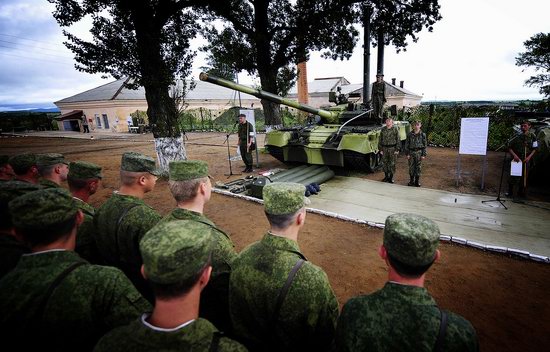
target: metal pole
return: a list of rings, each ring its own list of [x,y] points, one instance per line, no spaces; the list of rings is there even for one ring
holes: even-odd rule
[[[364,52],[364,59],[363,88],[362,92],[363,96],[363,104],[364,108],[368,110],[370,106],[371,89],[370,78],[370,48],[371,44],[370,35],[370,19],[371,15],[370,11],[370,7],[366,6],[363,9],[364,40],[363,46]]]
[[[378,31],[378,41],[377,62],[377,74],[384,74],[384,33],[381,28]]]

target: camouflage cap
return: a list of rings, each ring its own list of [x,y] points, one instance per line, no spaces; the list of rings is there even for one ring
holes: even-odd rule
[[[68,164],[63,155],[58,153],[48,153],[44,154],[38,154],[36,157],[36,165],[39,167],[46,167],[58,164]]]
[[[13,179],[12,181],[0,183],[0,202],[7,203],[15,198],[28,193],[38,190],[42,188],[40,185],[27,182],[18,181]]]
[[[294,213],[306,205],[310,204],[310,200],[305,197],[305,186],[296,183],[276,182],[266,185],[263,189],[264,209],[268,214],[277,215],[290,214]]]
[[[20,154],[13,156],[9,158],[9,163],[14,169],[25,170],[36,164],[36,154],[25,153],[24,154]]]
[[[121,170],[125,171],[134,172],[147,172],[153,175],[158,176],[161,174],[161,170],[157,169],[156,166],[155,159],[149,156],[134,152],[127,152],[123,154],[121,162]]]
[[[9,156],[7,155],[0,155],[0,166],[3,165],[8,164],[9,158]]]
[[[191,220],[179,220],[158,224],[148,231],[140,242],[140,249],[142,256],[145,274],[150,281],[161,284],[167,284],[179,282],[188,279],[200,271],[207,263],[214,247],[214,236],[212,227],[203,223]]]
[[[438,225],[428,218],[414,214],[406,214],[402,213],[388,216],[385,222],[383,244],[389,254],[394,258],[405,264],[413,266],[422,266],[431,263],[435,257],[436,250],[439,244],[440,231]]]
[[[85,180],[90,179],[100,179],[103,177],[101,173],[102,168],[99,166],[93,163],[82,161],[78,161],[74,162],[70,162],[69,166],[68,178],[71,179]]]
[[[208,177],[208,165],[206,162],[198,160],[187,160],[185,161],[171,161],[169,164],[169,179],[172,181],[185,181],[193,179]]]
[[[58,188],[53,188],[49,189],[43,189],[28,193],[16,198],[9,203],[9,208],[14,227],[24,229],[39,229],[61,223],[68,220],[77,213],[78,207],[75,200],[67,190]]]

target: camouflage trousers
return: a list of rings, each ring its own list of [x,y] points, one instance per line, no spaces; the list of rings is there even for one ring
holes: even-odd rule
[[[396,148],[394,147],[389,148],[383,147],[381,149],[383,153],[382,158],[382,168],[385,174],[386,173],[395,173],[397,155],[395,154]]]
[[[422,155],[422,151],[418,150],[420,151],[410,151],[408,163],[409,167],[409,173],[410,177],[420,177],[421,173]]]
[[[250,151],[247,151],[247,144],[245,140],[244,142],[240,142],[239,146],[242,159],[246,167],[252,167],[253,163],[252,154]]]

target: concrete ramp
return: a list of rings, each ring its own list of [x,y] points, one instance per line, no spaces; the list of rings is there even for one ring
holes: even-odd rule
[[[310,197],[311,203],[310,207],[364,221],[383,224],[388,215],[400,212],[416,213],[434,220],[440,227],[442,234],[453,237],[453,241],[481,248],[494,247],[503,247],[491,249],[498,251],[511,251],[524,256],[547,261],[550,256],[550,204],[531,202],[527,204],[519,204],[506,200],[506,210],[498,201],[485,203],[481,201],[497,199],[486,196],[473,195],[391,184],[351,177],[342,177],[338,176],[322,185],[322,191],[317,195]]]

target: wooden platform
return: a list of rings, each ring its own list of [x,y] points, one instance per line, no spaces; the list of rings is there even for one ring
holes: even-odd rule
[[[538,203],[518,204],[506,199],[507,211],[498,201],[482,203],[483,201],[496,199],[496,195],[492,197],[464,194],[385,183],[350,177],[336,177],[322,185],[322,191],[317,195],[311,196],[311,208],[339,214],[356,219],[375,223],[384,224],[386,217],[391,214],[401,212],[414,213],[423,215],[435,221],[440,227],[442,235],[452,236],[458,243],[463,239],[473,246],[480,244],[484,246],[497,247],[528,252],[525,256],[542,256],[547,262],[550,255],[550,204]]]

